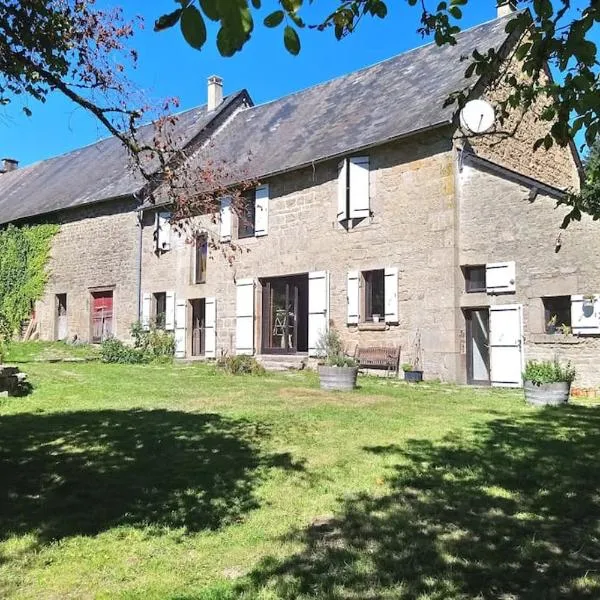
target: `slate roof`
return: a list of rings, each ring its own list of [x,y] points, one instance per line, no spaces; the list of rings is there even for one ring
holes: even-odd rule
[[[457,36],[457,45],[440,48],[433,44],[423,46],[369,67],[268,103],[243,109],[214,137],[209,146],[212,160],[226,160],[232,172],[259,178],[379,143],[433,126],[451,122],[454,107],[443,108],[444,101],[451,92],[461,89],[469,82],[463,78],[467,63],[460,58],[468,57],[476,47],[481,53],[492,47],[499,49],[508,38],[505,29],[508,16],[464,31]],[[132,194],[143,187],[143,179],[131,170],[125,149],[117,139],[110,138],[71,152],[0,176],[0,223],[16,220]],[[204,106],[180,113],[177,128],[183,143],[198,134],[211,120]]]
[[[146,180],[131,167],[127,150],[117,138],[110,137],[71,152],[0,175],[0,223],[7,222],[89,204],[100,201],[132,195],[144,186]],[[201,132],[220,111],[240,95],[234,94],[227,97],[219,110],[209,114],[205,105],[178,114],[173,136],[183,146]],[[140,139],[151,137],[154,131],[152,124],[140,128]]]
[[[466,30],[457,36],[458,44],[441,48],[432,43],[350,74],[268,103],[251,107],[241,111],[231,123],[216,136],[210,151],[213,158],[224,159],[234,172],[244,172],[250,177],[263,177],[396,138],[435,125],[451,122],[456,106],[442,107],[449,94],[475,82],[463,78],[468,62],[460,57],[469,57],[475,47],[482,52],[492,48],[499,49],[508,38],[505,28],[509,16]],[[232,160],[236,158],[239,164],[234,167]],[[252,160],[246,160],[250,152]]]

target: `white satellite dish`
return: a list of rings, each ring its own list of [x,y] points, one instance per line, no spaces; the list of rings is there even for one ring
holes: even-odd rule
[[[491,104],[484,100],[476,99],[466,103],[460,113],[460,124],[462,128],[474,134],[481,134],[490,130],[493,126],[495,122],[495,111]]]

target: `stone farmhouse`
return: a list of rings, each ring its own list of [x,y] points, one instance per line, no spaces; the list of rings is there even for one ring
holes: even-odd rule
[[[466,86],[464,59],[475,49],[499,49],[509,65],[519,36],[504,32],[511,3],[501,2],[498,19],[460,33],[457,45],[441,49],[429,44],[364,69],[268,103],[255,105],[245,90],[223,98],[221,79],[209,79],[208,105],[179,114],[177,129],[183,144],[201,156],[225,157],[233,165],[252,153],[251,174],[260,183],[247,197],[247,219],[239,219],[223,197],[218,223],[191,242],[177,235],[170,222],[169,206],[150,205],[142,193],[144,182],[129,169],[125,152],[114,138],[21,169],[8,161],[0,178],[0,223],[58,222],[62,226],[52,249],[50,282],[35,312],[40,338],[98,342],[110,335],[128,339],[130,325],[139,318],[146,327],[153,320],[175,333],[177,357],[208,359],[235,352],[300,360],[316,355],[319,334],[335,326],[349,348],[366,345],[401,346],[401,361],[419,361],[427,379],[518,387],[525,359],[535,358],[572,360],[578,370],[578,386],[599,387],[600,313],[600,237],[592,220],[585,218],[560,233],[563,209],[555,207],[566,191],[579,188],[581,164],[574,147],[532,151],[533,141],[548,131],[533,113],[523,116],[513,136],[462,136],[452,108],[442,106],[450,93]],[[472,89],[472,97],[497,102],[503,90],[481,80]],[[221,244],[235,243],[243,250],[232,263],[207,241],[217,235]]]

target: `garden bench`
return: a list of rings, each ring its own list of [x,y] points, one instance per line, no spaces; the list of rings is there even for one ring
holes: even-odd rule
[[[399,370],[400,354],[400,346],[357,346],[355,353],[355,358],[360,368],[386,369],[388,375],[392,372],[397,375]]]

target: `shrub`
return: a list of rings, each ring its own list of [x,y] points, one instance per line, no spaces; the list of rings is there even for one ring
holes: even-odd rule
[[[218,360],[218,366],[227,372],[234,375],[250,374],[253,375],[265,375],[265,368],[253,357],[248,355],[238,355],[236,356],[224,356]]]
[[[576,372],[569,361],[564,367],[557,360],[551,361],[536,361],[532,360],[527,362],[523,377],[524,380],[532,381],[535,385],[539,385],[549,383],[563,382],[572,383],[576,376]]]
[[[173,358],[175,347],[174,336],[170,333],[154,327],[145,330],[139,322],[132,325],[131,332],[134,342],[133,347],[113,338],[106,340],[101,346],[101,358],[103,362],[127,364],[137,364],[155,362],[170,362]]]
[[[354,367],[357,365],[356,361],[345,353],[344,346],[338,331],[332,327],[327,332],[322,332],[317,343],[317,354],[321,359],[323,364],[328,366],[347,367]]]

